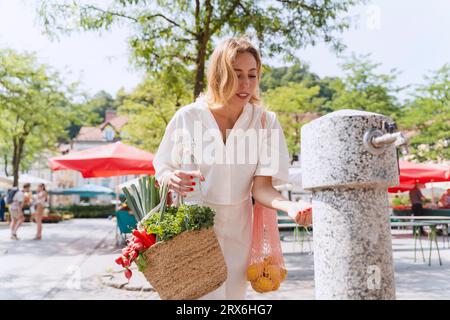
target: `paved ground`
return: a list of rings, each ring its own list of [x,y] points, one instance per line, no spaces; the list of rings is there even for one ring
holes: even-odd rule
[[[121,248],[115,246],[115,225],[113,221],[104,219],[77,219],[54,224],[44,224],[44,236],[42,241],[33,241],[35,225],[27,222],[19,231],[20,241],[9,240],[9,230],[7,225],[0,223],[0,299],[158,299],[158,295],[152,289],[143,276],[136,270],[130,283],[127,282],[114,260]],[[450,248],[442,248],[442,239],[440,243],[443,266],[439,266],[436,250],[432,252],[432,265],[428,267],[428,261],[413,262],[413,242],[408,231],[396,232],[393,239],[397,294],[397,299],[450,299]],[[308,243],[304,244],[303,250],[298,242],[294,242],[289,233],[282,244],[287,268],[289,272],[286,281],[277,292],[261,295],[249,290],[248,299],[314,299],[313,256],[309,251]],[[428,260],[428,241],[424,238],[425,253]]]

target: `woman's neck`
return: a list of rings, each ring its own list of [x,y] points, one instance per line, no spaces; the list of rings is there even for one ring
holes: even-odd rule
[[[234,122],[237,121],[237,120],[243,111],[244,105],[240,105],[240,106],[226,104],[226,105],[219,106],[212,109],[216,114],[220,116],[228,119]]]

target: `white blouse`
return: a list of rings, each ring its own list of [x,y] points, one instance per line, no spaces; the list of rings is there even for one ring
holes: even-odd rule
[[[156,179],[161,183],[163,178],[170,172],[178,169],[183,170],[192,170],[199,169],[205,178],[201,186],[201,197],[209,202],[224,205],[231,205],[240,203],[249,198],[254,176],[272,176],[272,185],[278,185],[288,183],[289,155],[283,131],[274,112],[266,111],[266,129],[262,129],[261,118],[263,114],[263,109],[249,103],[245,105],[242,112],[231,131],[227,131],[227,138],[224,144],[219,127],[205,100],[198,100],[193,103],[180,108],[175,114],[167,126],[162,140],[153,161]],[[189,200],[190,195],[189,191],[185,199]]]

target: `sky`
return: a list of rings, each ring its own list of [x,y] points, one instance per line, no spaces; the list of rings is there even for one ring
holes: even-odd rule
[[[422,83],[424,74],[450,62],[450,0],[373,0],[366,4],[353,9],[350,14],[358,16],[351,29],[346,31],[340,36],[347,48],[344,54],[348,55],[353,52],[357,54],[370,54],[373,61],[381,63],[380,72],[387,72],[394,67],[402,72],[397,82],[399,86]],[[52,42],[42,33],[43,29],[37,22],[34,0],[0,0],[0,48],[10,48],[20,51],[33,51],[37,53],[40,62],[48,64],[60,71],[65,78],[70,81],[80,80],[83,89],[92,94],[102,89],[114,95],[121,86],[130,91],[141,81],[143,73],[133,68],[129,61],[129,50],[126,39],[131,34],[131,30],[116,28],[109,32],[98,33],[92,32],[79,33],[69,36],[61,36],[59,42]],[[321,76],[343,76],[339,65],[341,61],[331,49],[322,44],[297,51],[300,59],[310,64],[310,70]],[[270,64],[275,65],[282,64],[275,58]]]

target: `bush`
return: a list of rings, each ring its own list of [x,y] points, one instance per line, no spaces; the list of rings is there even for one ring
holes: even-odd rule
[[[107,218],[115,213],[115,205],[93,205],[87,206],[73,205],[70,206],[60,207],[52,209],[52,212],[58,212],[68,214],[73,214],[73,218]]]

